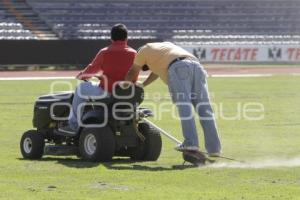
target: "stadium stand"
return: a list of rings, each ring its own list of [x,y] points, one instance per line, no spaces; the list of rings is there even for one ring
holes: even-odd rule
[[[13,15],[8,13],[2,4],[0,7],[0,40],[20,40],[33,39],[37,39],[31,31],[27,29],[25,29],[21,23],[17,21]]]
[[[58,39],[51,29],[44,21],[40,19],[39,15],[33,11],[32,7],[28,5],[26,1],[22,0],[3,0],[0,4],[0,39],[19,40],[44,39],[48,40],[51,39]]]
[[[136,0],[104,0],[100,1],[96,0],[29,0],[25,1],[17,0],[5,0],[8,2],[25,16],[34,26],[26,26],[25,33],[29,30],[28,34],[34,34],[33,38],[42,39],[41,34],[35,34],[39,31],[44,32],[44,38],[75,39],[105,39],[109,38],[110,27],[114,24],[120,22],[126,24],[130,30],[130,38],[141,39],[155,39],[155,38],[183,43],[204,44],[242,43],[283,44],[299,44],[300,36],[300,0],[250,0],[193,0],[181,1],[177,0],[157,1],[144,0],[140,1]],[[0,14],[2,23],[3,16],[7,16],[6,11],[8,6],[1,6]],[[24,18],[23,21],[15,17],[19,23],[24,24]],[[0,37],[4,34],[0,32]]]

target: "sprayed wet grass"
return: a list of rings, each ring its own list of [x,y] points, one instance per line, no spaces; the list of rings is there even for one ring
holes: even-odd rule
[[[219,159],[215,165],[199,168],[181,167],[182,159],[180,154],[172,149],[174,144],[163,137],[163,149],[160,159],[156,162],[132,162],[126,159],[116,159],[110,163],[91,163],[83,162],[75,157],[46,157],[39,161],[28,161],[22,159],[19,150],[19,141],[23,132],[31,128],[33,103],[38,95],[49,93],[52,81],[0,81],[0,199],[117,199],[190,199],[215,200],[226,199],[230,200],[241,199],[261,200],[276,199],[299,199],[300,193],[300,169],[298,165],[291,166],[281,165],[277,163],[287,163],[294,159],[299,157],[300,147],[300,105],[300,76],[280,76],[278,77],[236,78],[209,78],[209,85],[222,141],[224,155],[243,160],[252,164],[236,167],[242,164]],[[170,117],[169,111],[158,113],[158,107],[164,103],[170,104],[170,100],[167,94],[167,88],[161,82],[157,82],[146,89],[147,95],[144,105],[152,105],[157,117],[151,119],[158,125],[182,140],[179,120]],[[262,104],[264,108],[263,114],[264,118],[260,120],[249,120],[238,110],[250,102]],[[57,84],[55,90],[69,90],[69,84]],[[203,150],[203,141],[202,132],[198,122],[198,128]],[[249,116],[257,116],[262,112],[250,112]],[[264,164],[261,168],[250,167]],[[278,166],[269,165],[271,161]],[[75,80],[72,85],[76,84]]]

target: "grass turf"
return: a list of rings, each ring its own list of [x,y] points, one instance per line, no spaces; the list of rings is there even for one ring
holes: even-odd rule
[[[33,127],[31,123],[33,104],[37,96],[48,93],[50,89],[50,84],[54,81],[0,81],[0,190],[0,199],[93,199],[189,199],[215,200],[226,199],[230,200],[243,199],[249,200],[288,199],[300,199],[300,167],[276,167],[255,169],[251,168],[217,168],[207,167],[199,168],[181,167],[182,160],[181,155],[173,150],[174,144],[163,137],[163,149],[160,158],[157,162],[132,162],[118,159],[113,162],[104,164],[83,162],[75,157],[46,157],[39,161],[22,160],[19,149],[19,142],[23,132]],[[217,120],[222,140],[224,155],[248,161],[276,158],[279,163],[281,158],[293,158],[299,156],[300,130],[300,93],[300,76],[276,76],[274,77],[240,78],[209,78],[209,85],[215,107]],[[264,107],[264,119],[257,121],[246,120],[243,116],[238,120],[224,120],[219,113],[222,106],[224,116],[231,117],[236,116],[239,105],[243,106],[250,102],[262,103]],[[158,106],[171,101],[166,97],[167,89],[160,81],[146,88],[147,98],[143,104],[147,105],[151,102]],[[182,139],[179,121],[171,118],[169,112],[163,112],[160,119],[152,119],[157,125]],[[67,85],[56,85],[56,90],[68,90]],[[156,92],[163,93],[163,97],[157,98]],[[203,142],[201,129],[198,125],[201,142]],[[231,162],[219,159],[219,163]],[[76,85],[75,80],[72,85]]]

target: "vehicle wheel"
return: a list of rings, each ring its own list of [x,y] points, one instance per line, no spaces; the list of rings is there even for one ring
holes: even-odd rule
[[[110,161],[114,155],[115,151],[115,139],[113,135],[113,133],[109,127],[105,127],[101,128],[86,128],[82,129],[82,130],[79,141],[79,149],[81,157],[85,160],[95,162],[99,161],[103,162]]]
[[[130,149],[130,158],[135,161],[143,161],[145,158],[145,149],[146,147],[145,142],[141,141],[139,141],[140,143],[137,147]]]
[[[160,134],[158,130],[146,123],[140,123],[138,126],[139,131],[145,136],[145,141],[143,142],[141,141],[140,145],[136,148],[135,149],[132,154],[131,159],[136,160],[152,161],[156,161],[159,157],[161,152],[162,144],[162,142]]]
[[[20,144],[20,148],[22,155],[25,159],[39,159],[43,156],[45,143],[43,135],[39,134],[36,130],[30,130],[26,132],[22,136]]]

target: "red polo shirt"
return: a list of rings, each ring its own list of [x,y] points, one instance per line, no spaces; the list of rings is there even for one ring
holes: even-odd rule
[[[102,74],[102,77],[100,79],[100,87],[107,91],[112,92],[114,82],[125,80],[124,79],[133,63],[136,53],[136,51],[127,45],[127,41],[113,41],[111,45],[107,47],[100,50],[94,59],[83,71],[78,74],[77,78],[83,80],[88,79],[98,74]],[[137,81],[137,76],[136,79]]]

